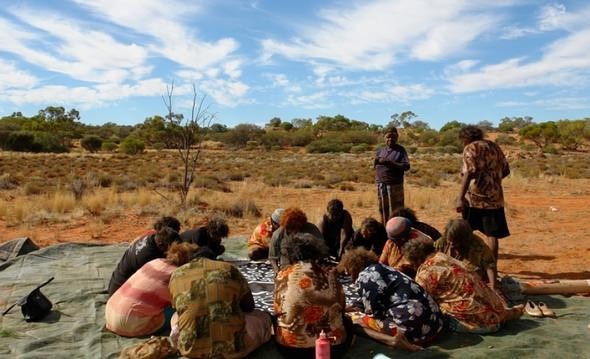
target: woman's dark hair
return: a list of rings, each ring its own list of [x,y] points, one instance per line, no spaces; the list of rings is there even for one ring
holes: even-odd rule
[[[297,233],[293,235],[285,237],[285,238],[281,246],[281,254],[287,257],[292,264],[300,261],[312,261],[322,259],[327,257],[329,252],[327,245],[324,241],[308,233]]]
[[[207,232],[210,238],[213,239],[219,240],[228,236],[229,232],[229,228],[226,220],[220,217],[213,217],[208,221],[207,226]]]
[[[473,231],[468,221],[461,219],[451,219],[447,224],[445,228],[444,235],[447,243],[452,243],[465,244],[471,239]]]
[[[402,254],[411,265],[415,268],[419,267],[425,260],[428,256],[435,252],[434,242],[430,238],[422,237],[418,237],[410,240],[405,243],[402,248]]]
[[[336,269],[340,272],[345,272],[351,275],[353,281],[356,281],[360,272],[370,265],[378,263],[378,259],[377,255],[373,252],[361,247],[360,247],[349,250],[347,250],[343,255]]]
[[[334,212],[339,212],[343,211],[344,206],[342,201],[338,199],[333,199],[329,201],[327,205],[327,211],[331,213]]]
[[[470,142],[471,142],[484,139],[483,138],[483,132],[479,127],[472,125],[468,125],[460,129],[459,134],[459,138],[462,140],[466,140]]]
[[[153,228],[157,231],[158,231],[164,227],[169,227],[173,229],[178,232],[180,231],[181,225],[179,221],[179,220],[174,217],[168,216],[164,216],[154,223]]]
[[[158,230],[154,236],[155,243],[159,250],[165,253],[168,249],[171,244],[175,242],[180,242],[181,239],[177,231],[169,227],[164,227]]]
[[[386,128],[385,133],[385,135],[392,134],[398,134],[398,131],[396,127],[391,126],[391,127]]]
[[[412,222],[412,226],[418,220],[415,212],[413,209],[406,207],[398,207],[393,210],[391,217],[403,217],[409,220]]]
[[[374,231],[374,232],[378,231],[380,227],[384,227],[381,222],[371,217],[366,217],[361,223],[360,228],[361,230],[366,229],[370,229]]]
[[[287,232],[291,232],[300,230],[307,222],[307,218],[304,212],[300,209],[295,207],[285,209],[281,217],[280,222],[281,227],[285,228]]]

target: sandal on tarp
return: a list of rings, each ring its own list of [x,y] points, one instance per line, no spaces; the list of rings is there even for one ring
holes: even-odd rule
[[[526,302],[525,309],[525,310],[528,315],[535,317],[543,317],[544,315],[541,309],[537,304],[530,300]]]
[[[556,316],[555,312],[548,307],[544,302],[538,302],[538,306],[542,313],[544,317],[551,317],[555,318]]]

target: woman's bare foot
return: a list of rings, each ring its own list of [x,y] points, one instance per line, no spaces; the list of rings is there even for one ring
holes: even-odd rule
[[[406,335],[402,332],[400,331],[392,338],[390,346],[406,350],[407,351],[411,351],[411,352],[423,350],[423,347],[420,346],[415,344],[410,343],[405,336]]]
[[[524,304],[521,304],[507,309],[506,311],[506,315],[504,321],[508,321],[517,319],[521,317],[523,313],[525,308]]]

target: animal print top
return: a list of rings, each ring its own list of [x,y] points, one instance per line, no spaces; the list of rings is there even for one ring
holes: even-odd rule
[[[470,207],[486,209],[496,209],[504,207],[504,201],[502,185],[502,179],[510,173],[509,165],[500,147],[494,142],[487,140],[478,140],[466,145],[463,152],[463,164],[461,172],[462,176],[469,174],[473,176],[474,180],[471,184],[467,192],[467,197]]]

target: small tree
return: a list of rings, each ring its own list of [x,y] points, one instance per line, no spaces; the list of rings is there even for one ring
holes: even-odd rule
[[[96,152],[100,150],[103,142],[101,138],[95,135],[87,135],[82,138],[81,142],[81,146],[86,150],[92,153]]]
[[[174,82],[171,85],[166,87],[166,94],[162,98],[167,110],[166,120],[171,130],[171,141],[173,145],[177,150],[177,155],[182,164],[182,176],[180,180],[179,191],[179,198],[181,207],[185,207],[190,188],[195,178],[195,174],[201,150],[202,134],[202,130],[209,127],[216,116],[209,111],[209,106],[205,104],[206,95],[202,95],[199,101],[197,90],[193,83],[193,94],[191,112],[191,116],[185,119],[183,115],[175,113],[173,109],[173,98]]]
[[[522,139],[526,139],[532,141],[538,148],[541,153],[550,144],[555,142],[558,138],[558,130],[557,125],[552,121],[536,124],[531,124],[524,127],[519,131],[519,133]]]

